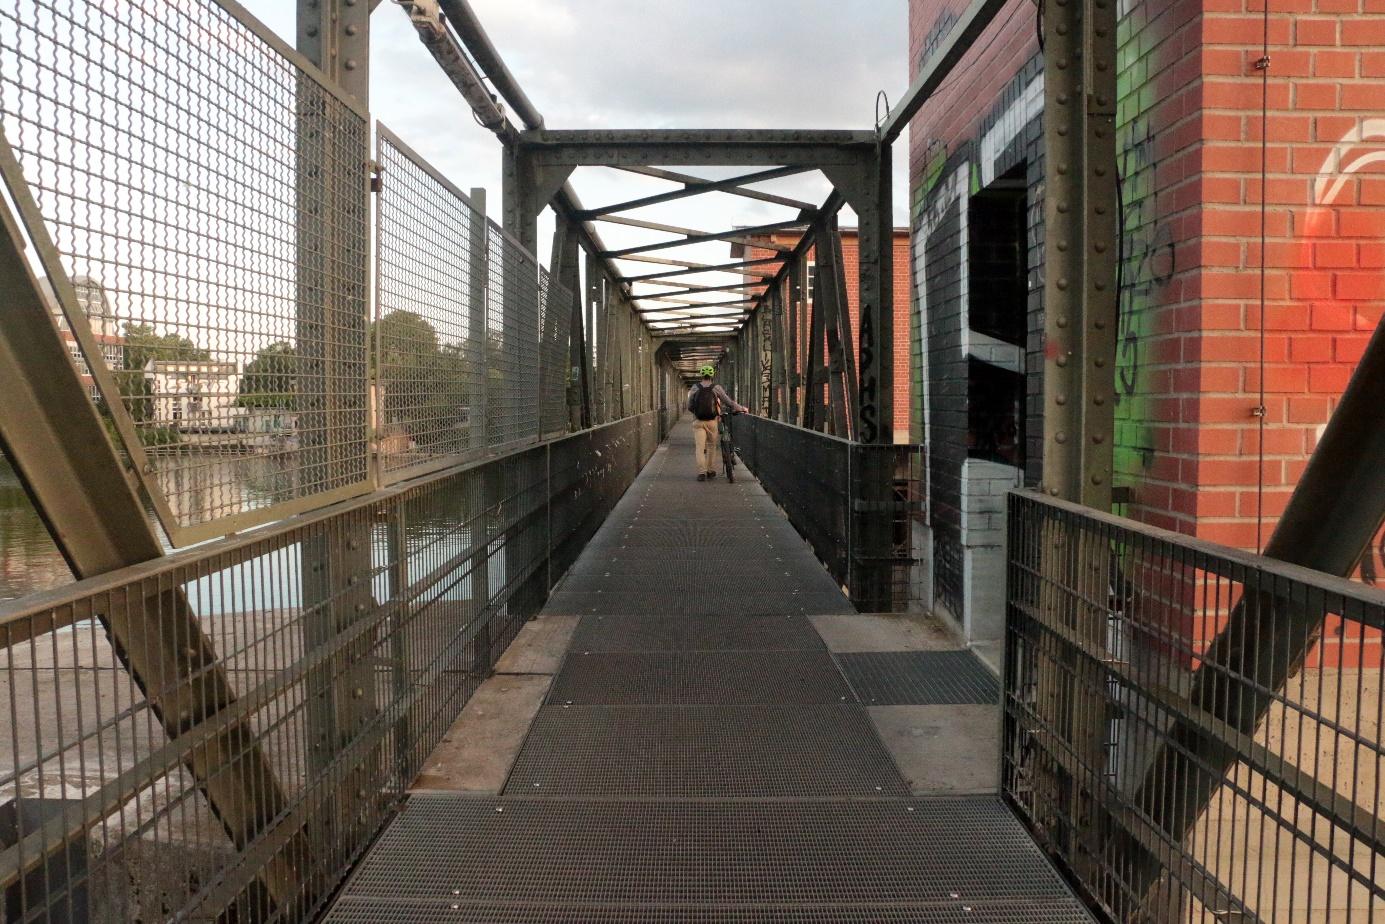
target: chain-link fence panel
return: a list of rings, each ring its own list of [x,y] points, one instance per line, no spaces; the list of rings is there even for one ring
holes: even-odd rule
[[[34,246],[36,264],[80,374],[141,476],[167,533],[178,545],[260,523],[362,491],[368,484],[366,299],[369,255],[368,122],[364,112],[321,82],[312,67],[254,20],[210,0],[156,5],[0,0],[0,166]]]

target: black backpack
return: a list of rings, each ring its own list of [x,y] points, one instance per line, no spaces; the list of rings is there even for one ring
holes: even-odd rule
[[[716,396],[714,386],[706,386],[699,384],[690,399],[689,408],[697,419],[702,421],[715,420],[718,416],[718,400]]]

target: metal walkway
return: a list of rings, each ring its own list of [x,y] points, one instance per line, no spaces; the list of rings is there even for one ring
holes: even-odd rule
[[[360,864],[327,918],[329,922],[682,922],[741,921],[1086,922],[1091,918],[996,797],[915,798],[868,717],[865,704],[807,615],[852,612],[847,600],[752,477],[702,484],[692,478],[690,426],[684,421],[636,481],[549,602],[546,613],[583,616],[570,648],[500,796],[415,795]]]

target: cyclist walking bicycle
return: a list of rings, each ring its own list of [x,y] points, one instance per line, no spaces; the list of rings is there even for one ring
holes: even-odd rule
[[[702,378],[700,382],[693,385],[688,396],[687,406],[695,418],[694,424],[695,458],[698,468],[697,481],[715,480],[719,443],[719,423],[721,415],[728,409],[738,413],[749,413],[748,409],[734,401],[719,384],[714,383],[715,368],[709,364],[700,368]]]

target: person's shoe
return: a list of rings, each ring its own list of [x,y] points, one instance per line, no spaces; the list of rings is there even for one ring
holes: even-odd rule
[[[716,478],[716,472],[708,472],[705,478],[709,481],[714,481]]]
[[[699,473],[697,476],[697,481],[701,482],[707,480],[707,475],[704,473]]]

